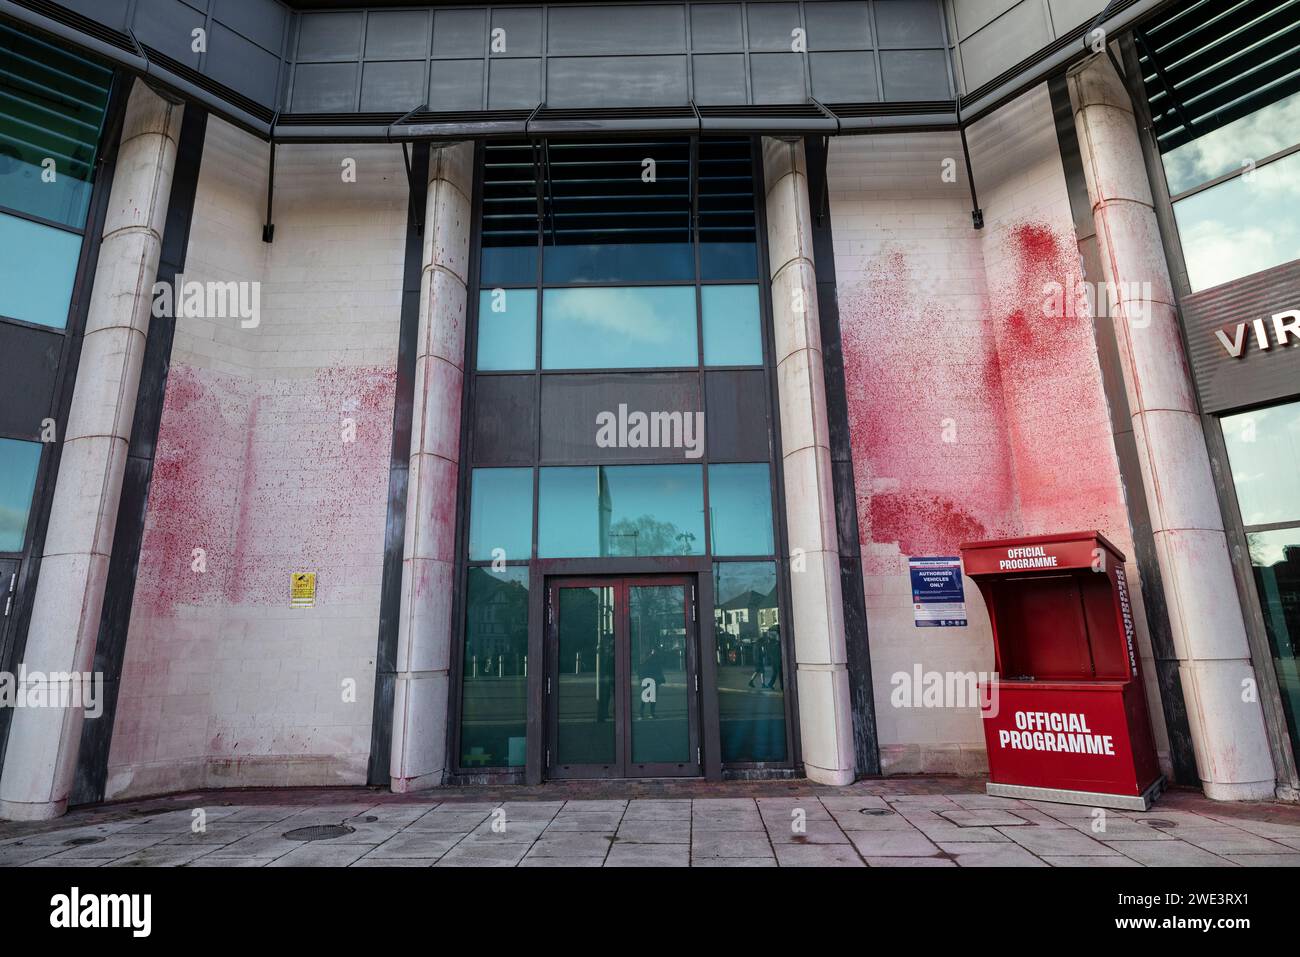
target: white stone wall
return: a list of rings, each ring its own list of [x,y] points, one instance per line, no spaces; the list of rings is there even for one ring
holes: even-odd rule
[[[187,281],[260,282],[260,317],[255,329],[234,318],[178,319],[122,679],[106,797],[117,798],[195,786],[364,784],[369,750],[408,192],[399,146],[281,146],[277,153],[274,244],[260,241],[266,196],[267,144],[210,117],[184,277]],[[316,607],[290,608],[290,574],[317,573]],[[356,182],[344,182],[341,163],[356,160]],[[196,570],[195,549],[203,549],[202,570]]]
[[[1089,316],[1046,316],[1043,289],[1049,282],[1069,287],[1080,278],[1077,243],[1045,85],[967,130],[986,228],[973,230],[969,189],[958,134],[937,133],[842,137],[832,140],[829,188],[876,710],[885,773],[980,772],[988,766],[976,702],[917,708],[916,674],[989,673],[995,665],[987,613],[974,582],[964,581],[970,624],[964,628],[918,628],[914,624],[907,556],[955,555],[966,540],[1097,528],[1132,558],[1131,540]],[[1142,609],[1136,607],[1158,748],[1166,747]],[[1129,562],[1131,589],[1139,603],[1136,568]]]

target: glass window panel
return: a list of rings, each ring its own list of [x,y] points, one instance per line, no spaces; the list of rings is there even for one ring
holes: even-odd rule
[[[636,764],[659,763],[685,763],[690,761],[689,723],[690,719],[687,683],[686,613],[685,588],[681,584],[661,586],[630,586],[628,590],[630,621],[630,653],[628,661],[630,685],[633,690],[631,720],[631,761]]]
[[[112,74],[108,69],[25,33],[0,25],[0,62],[7,65],[0,73],[0,205],[78,228],[84,226],[90,198],[98,141],[106,107]]]
[[[528,599],[529,571],[526,566],[509,566],[499,572],[483,567],[469,568],[467,578],[465,647],[464,651],[460,740],[462,768],[497,767],[519,767],[525,764],[527,703]]]
[[[473,470],[471,482],[470,539],[469,548],[471,560],[490,560],[499,557],[498,549],[502,550],[505,560],[527,559],[531,553],[533,488],[531,468],[486,468]]]
[[[1221,421],[1243,523],[1248,526],[1300,521],[1300,401],[1224,417]]]
[[[612,764],[616,760],[615,669],[615,590],[611,586],[560,588],[558,596],[558,637],[556,707],[557,739],[557,764],[562,765]]]
[[[758,287],[749,285],[728,286],[701,286],[704,353],[706,365],[761,365],[763,361]]]
[[[712,242],[702,235],[700,246],[700,277],[706,280],[752,280],[758,278],[757,257],[757,245],[753,242]]]
[[[482,249],[480,265],[480,284],[490,286],[536,282],[537,274],[537,248],[535,244],[524,246],[486,246]]]
[[[1242,175],[1178,201],[1173,205],[1192,292],[1206,289],[1300,258],[1300,152],[1257,168],[1250,176]]]
[[[688,242],[666,243],[589,244],[575,245],[546,245],[544,251],[544,282],[549,283],[608,282],[646,282],[693,279],[695,274],[693,245]]]
[[[698,365],[695,288],[688,286],[672,287],[600,287],[544,290],[543,299],[543,369],[670,367]]]
[[[638,466],[541,468],[539,483],[539,557],[575,557],[696,555],[704,553],[702,469],[699,465],[648,465]]]
[[[709,489],[712,553],[716,555],[765,555],[774,553],[769,467],[766,463],[709,465]]]
[[[1247,158],[1261,159],[1278,152],[1300,141],[1300,93],[1296,93],[1205,134],[1162,155],[1170,194],[1176,195],[1207,181],[1241,168]]]
[[[65,327],[81,245],[81,236],[54,227],[0,214],[0,246],[5,252],[0,258],[0,315],[29,322],[61,329]]]
[[[786,735],[782,644],[775,562],[714,563],[714,608],[721,752],[723,762],[786,761]]]
[[[767,372],[761,369],[730,369],[706,371],[706,431],[708,454],[713,461],[754,461],[768,458],[770,445],[767,392]]]
[[[40,443],[0,438],[0,552],[16,552],[22,550],[31,507],[42,447]]]
[[[536,368],[536,289],[483,289],[480,295],[477,352],[477,370],[484,371],[519,370]]]
[[[1300,528],[1291,528],[1248,534],[1248,547],[1272,653],[1284,710],[1294,748],[1300,749],[1300,607]]]

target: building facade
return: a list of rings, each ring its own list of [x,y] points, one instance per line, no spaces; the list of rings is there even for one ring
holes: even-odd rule
[[[858,0],[489,5],[257,0],[0,1],[0,570],[7,588],[0,654],[0,818],[52,817],[74,804],[225,786],[380,785],[397,789],[603,777],[800,777],[835,785],[878,774],[986,772],[978,685],[995,667],[988,614],[976,587],[934,614],[914,592],[912,567],[977,540],[1095,529],[1125,552],[1148,709],[1165,778],[1222,800],[1297,799],[1300,738],[1300,226],[1300,15],[1289,2]]]

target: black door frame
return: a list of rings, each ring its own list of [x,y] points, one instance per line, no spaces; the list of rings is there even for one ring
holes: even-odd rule
[[[698,585],[694,573],[642,573],[568,576],[564,574],[549,576],[545,583],[545,653],[544,659],[545,739],[544,777],[548,780],[596,778],[700,777],[703,773],[702,752],[700,658],[698,616]],[[614,592],[614,636],[615,662],[613,715],[615,724],[616,759],[612,764],[567,766],[558,764],[558,713],[555,696],[559,683],[558,633],[561,622],[558,599],[560,588],[612,588]],[[638,763],[632,761],[632,714],[636,693],[631,674],[631,589],[639,587],[672,587],[682,587],[682,617],[686,638],[686,669],[688,720],[688,762]]]

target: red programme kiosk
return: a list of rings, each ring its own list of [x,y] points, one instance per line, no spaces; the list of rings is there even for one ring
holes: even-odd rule
[[[987,791],[991,795],[1142,810],[1148,808],[1163,786],[1155,755],[1136,649],[1123,554],[1097,531],[968,543],[960,547],[965,573],[977,583],[989,611],[995,647],[996,673],[988,688],[982,688],[983,723],[990,770]]]

